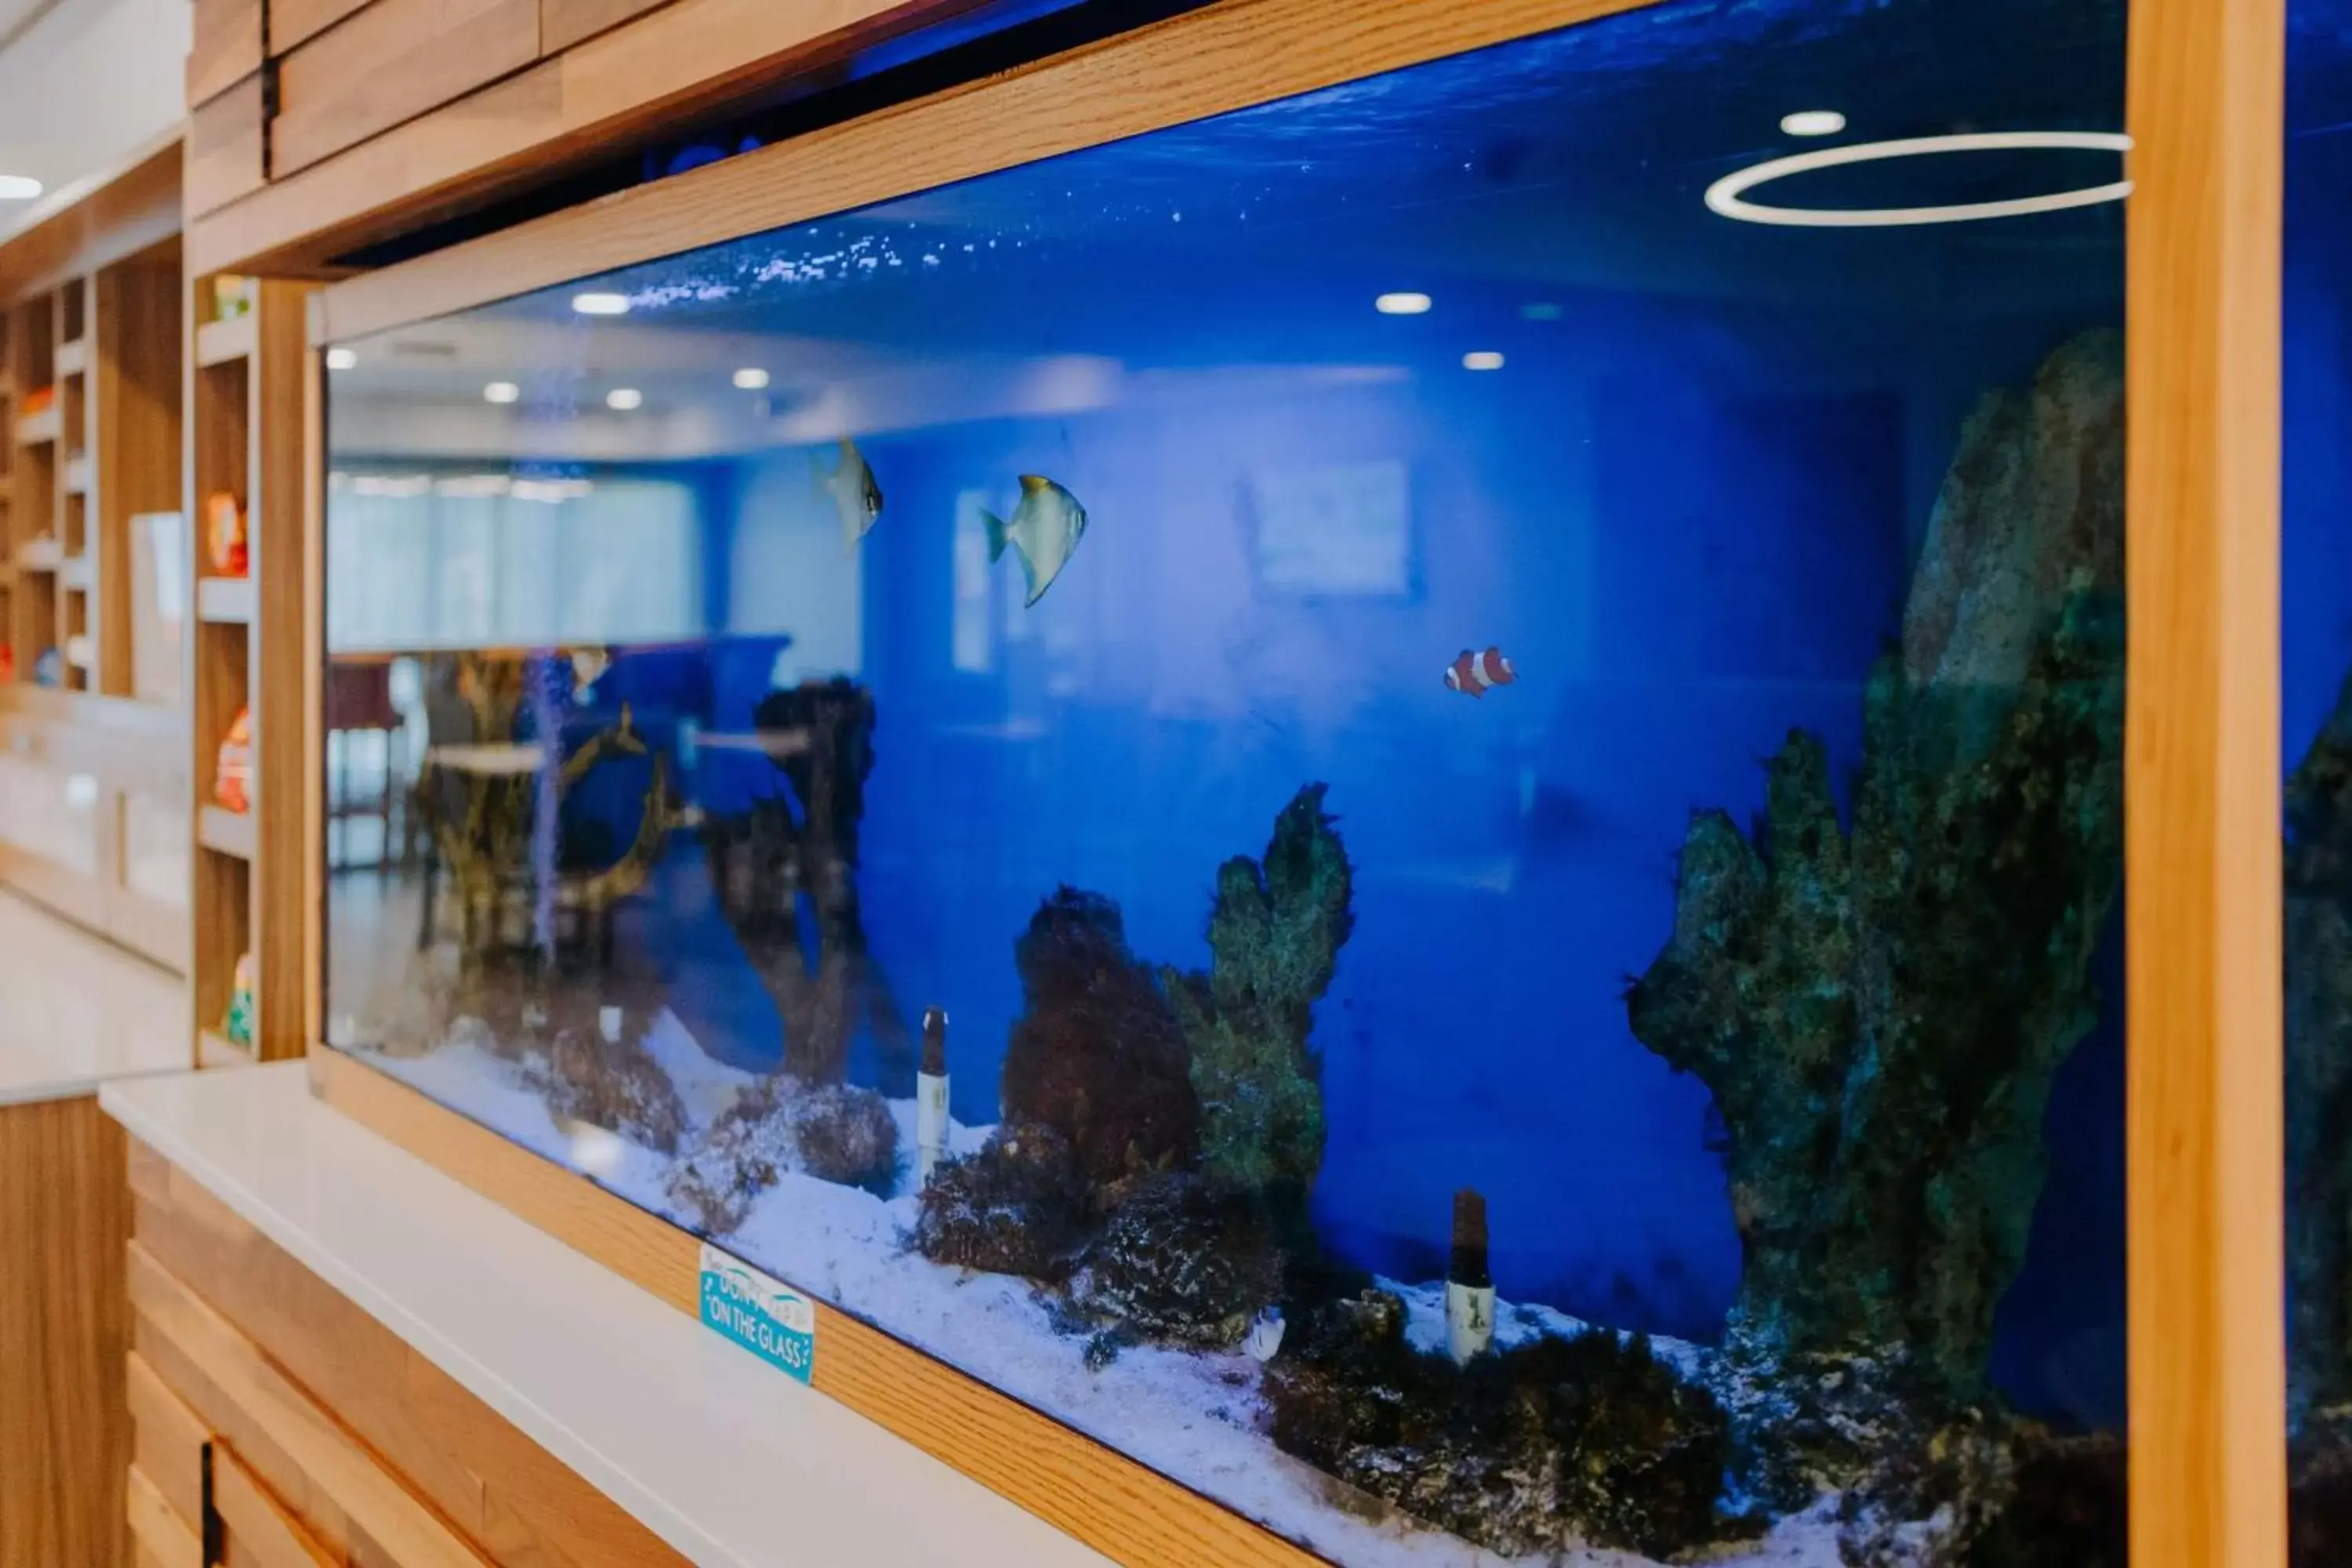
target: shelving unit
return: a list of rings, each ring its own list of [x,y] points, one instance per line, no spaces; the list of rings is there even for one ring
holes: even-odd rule
[[[256,1001],[256,1058],[272,1059],[303,1055],[309,1032],[303,1016],[304,857],[314,839],[304,824],[303,756],[310,662],[298,644],[305,620],[303,405],[310,358],[307,347],[307,285],[268,282],[255,285],[249,310],[222,318],[213,279],[198,279],[188,297],[186,488],[199,538],[191,552],[193,767],[200,786],[194,823],[192,1004],[199,1058],[205,1066],[245,1057],[222,1034],[238,958],[251,951],[262,979]],[[254,761],[248,813],[234,814],[209,803],[219,746],[241,709],[250,710]],[[247,574],[240,578],[215,574],[203,538],[212,496],[233,497],[247,518]]]

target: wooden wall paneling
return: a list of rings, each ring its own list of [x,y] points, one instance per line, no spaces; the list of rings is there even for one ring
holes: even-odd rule
[[[165,1384],[148,1363],[132,1351],[125,1356],[126,1400],[132,1425],[132,1463],[157,1488],[181,1519],[201,1531],[206,1510],[206,1472],[212,1433],[190,1405]]]
[[[214,1475],[214,1505],[232,1544],[231,1552],[260,1568],[342,1568],[342,1560],[314,1537],[291,1512],[279,1503],[231,1451],[225,1450],[216,1458]]]
[[[89,1097],[0,1108],[0,1279],[7,1280],[7,1308],[0,1312],[0,1568],[40,1568],[120,1563],[126,1552],[125,1478],[130,1466],[130,1441],[121,1376],[128,1333],[121,1257],[128,1231],[123,1135]]]
[[[372,0],[271,0],[268,8],[269,51],[279,57],[293,50],[296,47],[364,7]]]
[[[200,1524],[193,1526],[177,1513],[154,1482],[134,1467],[128,1472],[125,1497],[125,1521],[142,1551],[164,1568],[205,1568]]]
[[[2284,44],[2283,0],[2137,0],[2132,13],[2129,116],[2137,194],[2129,206],[2127,865],[2132,1563],[2135,1568],[2275,1568],[2286,1561],[2283,1279],[2279,442]]]
[[[306,1001],[310,926],[316,921],[306,868],[321,843],[309,820],[310,782],[318,773],[310,683],[320,652],[308,640],[310,418],[317,367],[308,347],[309,287],[298,283],[264,282],[258,302],[250,413],[253,473],[250,531],[257,618],[250,637],[255,662],[249,674],[255,724],[253,929],[257,973],[256,1054],[263,1060],[299,1058],[312,1037]]]
[[[278,62],[278,105],[269,129],[269,174],[278,179],[532,63],[540,53],[540,0],[377,0],[296,48]]]
[[[136,255],[171,239],[182,227],[182,137],[176,124],[168,133],[133,153],[118,170],[57,190],[18,218],[22,226],[0,246],[0,298],[22,299]]]
[[[1463,0],[1440,6],[1381,6],[1348,29],[1328,26],[1328,0],[1232,0],[1005,75],[813,133],[337,284],[326,294],[326,331],[338,342],[576,278],[932,188],[991,172],[1647,4],[1649,0]],[[583,47],[566,61],[617,47],[638,31],[688,16],[699,0],[680,3]]]
[[[263,187],[268,179],[264,76],[258,69],[213,100],[192,110],[187,122],[184,176],[186,210],[192,216],[209,213]]]
[[[194,0],[192,40],[185,68],[186,104],[194,110],[262,68],[264,49],[262,0]]]
[[[604,31],[667,4],[669,0],[541,0],[541,50],[543,57],[557,54]]]

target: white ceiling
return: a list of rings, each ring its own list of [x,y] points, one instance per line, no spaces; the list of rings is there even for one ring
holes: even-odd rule
[[[0,39],[14,38],[0,48],[0,174],[31,175],[53,192],[118,169],[178,125],[184,113],[184,68],[191,37],[192,10],[189,0],[0,0]],[[0,201],[0,237],[17,226],[28,203]]]

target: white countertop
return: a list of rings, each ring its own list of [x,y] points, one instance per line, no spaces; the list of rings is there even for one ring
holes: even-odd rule
[[[84,1097],[110,1078],[186,1069],[193,1049],[184,984],[163,970],[12,894],[0,892],[0,1106]]]
[[[1108,1560],[836,1403],[815,1393],[311,1098],[301,1062],[108,1083],[100,1099],[110,1114],[690,1560],[709,1566],[951,1563],[961,1568],[1097,1568]]]

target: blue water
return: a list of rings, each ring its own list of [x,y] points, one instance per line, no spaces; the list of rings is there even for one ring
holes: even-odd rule
[[[1824,737],[1841,776],[1858,763],[1864,676],[1896,629],[1915,554],[1969,410],[2083,329],[2122,321],[2120,208],[1930,229],[1794,231],[1727,224],[1700,201],[1717,176],[1798,147],[1776,128],[1789,110],[1840,108],[1853,142],[1973,129],[2115,129],[2122,115],[2122,16],[2118,4],[1752,2],[1662,8],[1066,158],[593,280],[635,302],[619,323],[575,317],[572,286],[392,336],[461,341],[456,365],[379,342],[334,385],[332,464],[349,474],[460,474],[505,458],[606,486],[635,475],[672,487],[690,513],[690,648],[625,647],[589,710],[608,720],[624,699],[714,813],[780,788],[764,763],[688,753],[682,729],[743,729],[772,675],[853,678],[877,704],[858,873],[866,935],[902,1008],[950,1010],[957,1117],[992,1121],[1003,1039],[1022,1004],[1011,946],[1043,897],[1066,883],[1116,899],[1139,956],[1198,969],[1218,863],[1263,851],[1276,812],[1304,783],[1323,781],[1355,870],[1355,928],[1314,1025],[1330,1135],[1313,1209],[1323,1239],[1354,1263],[1412,1280],[1442,1273],[1450,1194],[1468,1184],[1488,1194],[1499,1291],[1615,1324],[1715,1338],[1741,1268],[1705,1086],[1672,1072],[1628,1031],[1622,993],[1670,933],[1676,848],[1693,810],[1759,808],[1766,758],[1798,726]],[[2062,1077],[2032,1256],[2005,1310],[1997,1373],[2021,1405],[2085,1424],[2122,1415],[2120,966],[2107,963],[2105,1019]],[[780,1059],[780,1025],[710,897],[700,851],[682,839],[619,921],[619,966],[668,978],[675,1010],[712,1054],[751,1067]],[[2038,154],[1913,163],[1790,181],[1774,198],[1838,206],[1980,200],[2112,179],[2111,158]],[[1091,526],[1062,578],[1026,610],[1014,564],[974,562],[978,507],[1010,508],[1022,473],[1048,474],[1085,502]],[[854,557],[813,483],[855,434],[887,505]],[[1493,645],[1516,662],[1517,684],[1473,701],[1440,681],[1457,651]],[[627,837],[641,773],[607,777],[566,809]],[[850,1077],[906,1094],[908,1065],[865,1038]],[[478,387],[495,375],[520,385],[520,419],[483,409]],[[381,640],[407,653],[440,647],[421,590],[415,634]],[[583,611],[549,640],[618,642]],[[1426,315],[1376,312],[1389,290],[1430,294]],[[615,384],[645,395],[625,416],[598,406]],[[773,376],[756,395],[727,379],[753,362]]]

